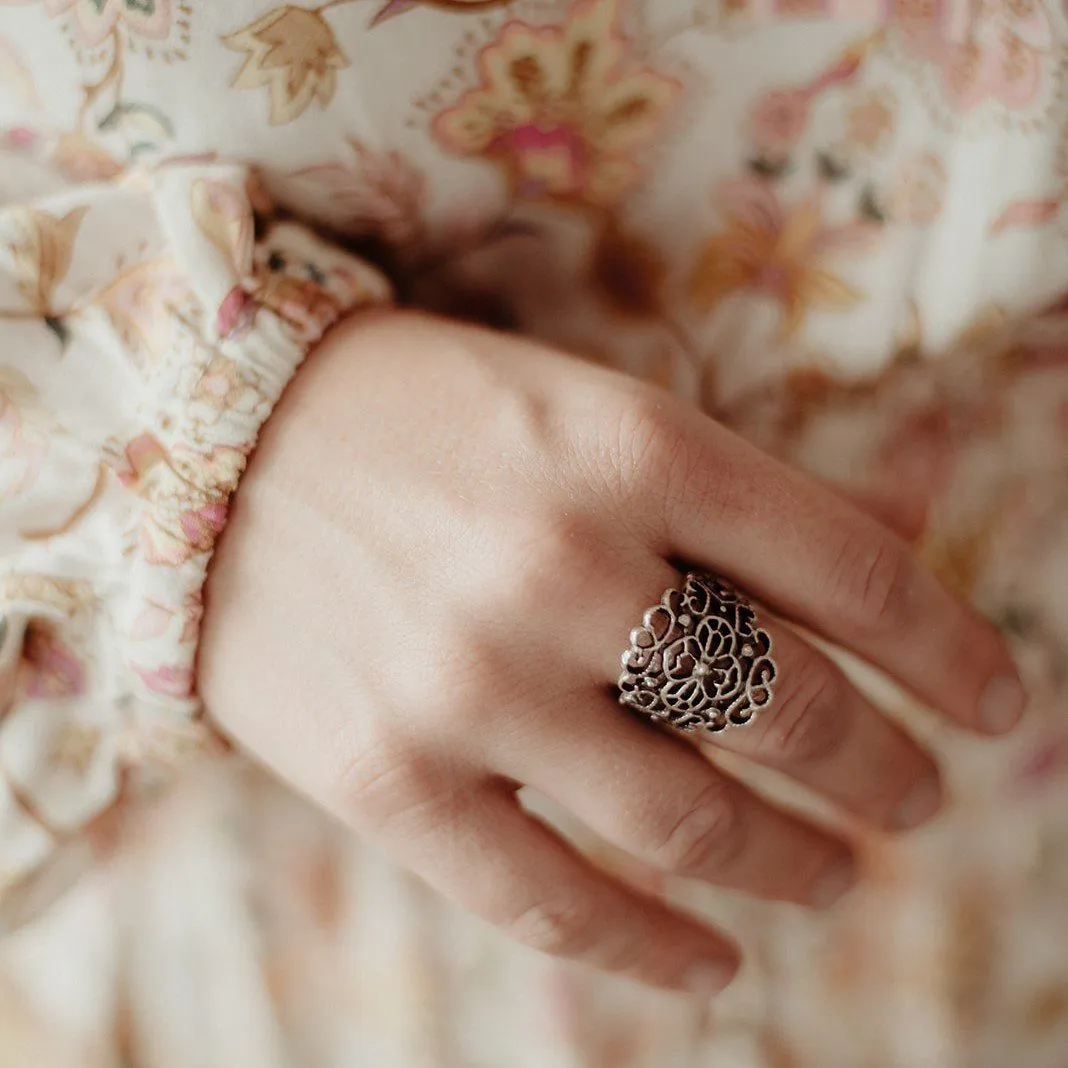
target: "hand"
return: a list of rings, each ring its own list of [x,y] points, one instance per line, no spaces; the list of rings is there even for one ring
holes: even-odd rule
[[[774,615],[792,619],[871,660],[962,727],[997,734],[1016,723],[1025,702],[1013,665],[995,631],[951,597],[892,534],[827,490],[767,457],[698,412],[653,388],[522,340],[421,317],[390,313],[354,316],[322,341],[272,417],[239,491],[209,582],[200,679],[208,709],[237,740],[327,809],[389,850],[447,896],[528,944],[667,987],[723,986],[737,967],[737,952],[724,937],[630,890],[586,862],[521,807],[515,794],[523,783],[558,801],[605,838],[661,869],[767,897],[825,907],[847,889],[854,875],[846,843],[773,807],[718,771],[683,737],[638,720],[614,700],[613,687],[629,631],[680,577],[671,560],[712,569],[760,599],[780,671],[774,705],[752,725],[715,736],[717,744],[785,773],[876,827],[907,829],[934,815],[940,804],[937,770],[929,757],[853,688],[834,665]]]

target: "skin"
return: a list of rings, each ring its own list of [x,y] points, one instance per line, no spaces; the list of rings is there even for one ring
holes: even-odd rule
[[[526,944],[662,987],[715,992],[738,967],[738,951],[725,936],[638,893],[595,868],[519,805],[516,792],[525,784],[555,799],[603,836],[659,869],[769,898],[826,908],[855,878],[848,843],[771,805],[715,768],[690,741],[639,720],[619,706],[612,693],[628,631],[680,576],[677,562],[714,569],[758,599],[780,669],[774,705],[751,726],[717,736],[715,744],[785,773],[874,828],[902,830],[929,820],[941,806],[938,771],[927,753],[882,715],[786,619],[872,661],[961,728],[996,735],[1017,723],[1026,699],[998,633],[944,590],[894,534],[826,488],[785,467],[660,390],[514,337],[404,313],[389,312],[352,317],[321,342],[271,418],[238,494],[210,576],[200,667],[201,694],[214,717],[240,744],[353,829],[382,845],[445,895]]]

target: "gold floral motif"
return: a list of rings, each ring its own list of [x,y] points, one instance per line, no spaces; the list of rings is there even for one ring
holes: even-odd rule
[[[174,497],[164,501],[157,501],[155,509],[144,517],[140,531],[140,546],[145,560],[152,565],[178,568],[196,556],[203,556],[208,553],[225,525],[228,512],[227,504],[224,499],[208,500],[205,494],[185,494],[188,500]]]
[[[71,618],[87,607],[93,599],[92,587],[85,580],[63,579],[37,573],[13,573],[6,576],[3,583],[3,600],[8,603],[20,602],[55,611]]]
[[[50,753],[51,763],[60,768],[82,774],[88,770],[98,749],[102,735],[100,728],[71,723],[64,726],[57,734],[53,742]]]
[[[635,155],[650,143],[683,88],[679,82],[647,68],[635,68],[627,62],[629,40],[620,27],[619,0],[578,0],[564,25],[537,27],[510,21],[479,57],[480,83],[434,121],[436,139],[456,155],[484,157],[504,167],[515,196],[555,199],[605,206],[614,204],[640,181],[642,170]]]
[[[60,432],[51,413],[41,402],[36,387],[21,371],[13,367],[0,368],[0,458],[3,462],[3,473],[0,477],[0,502],[5,502],[29,490],[34,484],[43,466],[51,443]]]
[[[213,179],[198,179],[192,186],[190,196],[193,217],[202,231],[227,260],[233,263],[239,274],[246,275],[251,271],[253,251],[253,220],[248,197],[245,191],[230,183]]]
[[[868,92],[850,108],[847,119],[847,141],[850,146],[865,153],[876,154],[886,149],[894,133],[897,103],[892,94],[885,90]]]
[[[1025,1010],[1025,1018],[1028,1029],[1039,1034],[1046,1034],[1068,1018],[1068,984],[1063,982],[1042,988],[1032,994]]]
[[[172,471],[185,482],[211,495],[223,494],[229,496],[236,488],[247,461],[246,451],[225,445],[215,445],[206,454],[185,446],[177,446],[170,455],[169,464]]]
[[[924,535],[918,547],[919,554],[927,565],[941,580],[944,585],[963,599],[969,598],[987,560],[992,534],[992,528],[981,526],[974,530],[954,536],[943,535],[937,538],[928,533]]]
[[[41,209],[26,208],[12,213],[20,234],[9,245],[9,251],[14,267],[19,291],[36,314],[46,318],[53,315],[53,297],[56,287],[63,281],[70,267],[76,237],[87,208],[79,206],[60,217]]]
[[[44,541],[68,533],[92,512],[101,498],[108,484],[107,469],[103,463],[97,467],[96,476],[87,493],[64,518],[58,522],[45,527],[37,527],[19,530],[20,537],[26,541]]]
[[[191,369],[191,387],[188,395],[191,402],[205,405],[220,413],[231,411],[251,412],[262,402],[262,395],[253,382],[242,372],[242,368],[230,357],[216,354],[205,365]]]
[[[927,152],[905,160],[898,173],[889,194],[889,212],[894,221],[916,226],[927,226],[934,222],[940,214],[944,203],[948,172],[942,159],[934,153]]]
[[[342,306],[335,296],[323,287],[308,279],[300,279],[285,275],[267,275],[257,295],[263,305],[270,308],[308,338],[321,333],[341,315]]]
[[[176,311],[193,305],[194,297],[185,273],[170,257],[140,262],[124,270],[96,295],[93,303],[102,309],[119,337],[136,359],[145,364],[155,362],[163,356],[174,335]]]
[[[729,294],[743,291],[758,292],[774,298],[783,308],[778,335],[783,341],[795,337],[811,312],[818,308],[847,310],[862,302],[865,294],[825,267],[832,253],[863,249],[874,235],[874,228],[858,223],[830,227],[824,222],[821,204],[815,195],[790,206],[781,203],[773,186],[760,180],[727,184],[720,192],[726,215],[724,228],[707,240],[691,276],[689,286],[690,296],[696,308],[711,314]]]
[[[123,164],[97,144],[81,133],[70,132],[59,135],[51,158],[54,165],[63,175],[73,181],[84,182],[107,181],[119,176],[124,170]]]
[[[315,99],[323,108],[331,102],[336,89],[336,71],[348,67],[349,61],[340,49],[332,30],[320,13],[288,5],[276,8],[242,29],[222,38],[222,43],[232,50],[246,53],[245,62],[231,81],[232,88],[267,88],[269,100],[269,120],[271,124],[286,124],[300,116]]]

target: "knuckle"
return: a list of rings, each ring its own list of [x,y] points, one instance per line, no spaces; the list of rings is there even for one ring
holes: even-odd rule
[[[525,520],[513,533],[510,548],[504,552],[497,588],[509,604],[500,606],[512,611],[540,612],[559,608],[561,604],[572,604],[577,593],[600,570],[597,565],[604,556],[604,539],[591,519],[579,514],[549,514]]]
[[[647,494],[650,486],[660,486],[666,490],[686,479],[697,462],[694,446],[681,420],[676,417],[673,399],[643,390],[634,392],[625,399],[615,428],[616,442],[614,454],[623,490],[637,489],[641,494]]]
[[[410,707],[418,709],[427,724],[433,724],[436,729],[468,736],[467,731],[483,727],[486,712],[501,696],[502,682],[510,677],[511,660],[499,639],[490,634],[486,624],[470,620],[457,620],[427,648],[421,654],[421,670],[413,671],[409,681]]]
[[[653,859],[664,870],[685,874],[707,871],[728,866],[744,848],[744,831],[740,817],[737,792],[726,783],[717,783],[705,787],[691,803],[687,804],[683,813],[667,831],[661,834],[653,850]]]
[[[389,738],[361,746],[361,751],[337,774],[329,795],[334,807],[352,818],[359,824],[382,829],[399,821],[412,819],[441,795],[440,775],[428,758],[412,752],[403,744]]]
[[[906,620],[910,569],[910,560],[905,550],[888,537],[872,536],[864,530],[848,535],[837,556],[831,585],[839,605],[852,624],[870,632],[885,633],[899,627]]]
[[[558,896],[538,900],[499,925],[513,939],[536,950],[557,956],[570,957],[581,957],[593,948],[597,940],[597,916],[590,902],[583,898]]]
[[[762,747],[776,763],[801,765],[821,762],[833,756],[843,744],[846,718],[840,712],[844,706],[845,688],[843,681],[834,671],[825,667],[813,666],[802,671],[796,679],[794,688],[774,714],[763,718],[766,724]]]

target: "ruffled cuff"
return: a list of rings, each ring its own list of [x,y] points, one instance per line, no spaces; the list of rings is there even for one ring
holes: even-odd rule
[[[377,270],[302,226],[277,219],[246,168],[187,162],[0,211],[0,264],[6,244],[8,273],[0,277],[0,431],[19,458],[13,505],[0,514],[0,605],[7,633],[0,647],[0,684],[7,699],[0,723],[0,896],[45,871],[61,846],[85,854],[85,829],[99,829],[113,804],[163,773],[211,735],[200,723],[194,676],[204,579],[215,542],[259,431],[312,345],[333,322],[353,309],[390,302],[390,285]]]

